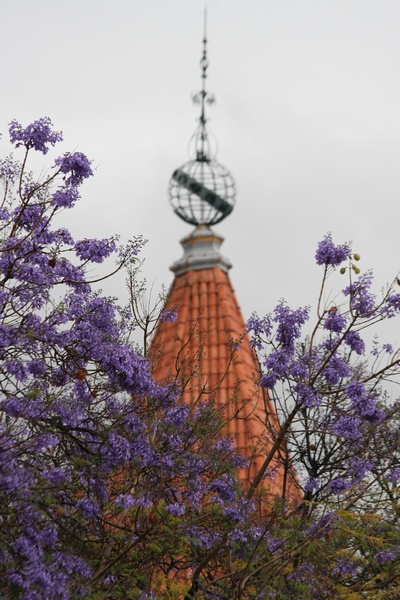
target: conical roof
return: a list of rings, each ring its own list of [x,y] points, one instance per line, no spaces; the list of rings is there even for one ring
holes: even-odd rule
[[[274,435],[278,428],[278,418],[266,392],[258,384],[260,369],[257,358],[249,343],[242,314],[228,274],[230,263],[218,253],[222,240],[209,227],[199,226],[181,242],[184,249],[184,256],[170,268],[176,273],[167,301],[164,314],[176,313],[176,319],[172,322],[168,320],[160,321],[151,344],[151,355],[154,362],[154,377],[160,381],[175,378],[183,382],[183,396],[185,401],[193,402],[199,399],[212,398],[224,417],[226,430],[233,438],[238,449],[250,460],[249,467],[241,477],[247,484],[255,476],[272,447]],[[262,487],[274,494],[296,496],[291,479],[293,472],[289,465],[283,466],[288,456],[278,454]]]

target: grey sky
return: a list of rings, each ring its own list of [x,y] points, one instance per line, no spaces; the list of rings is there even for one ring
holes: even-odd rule
[[[293,305],[310,303],[317,294],[320,273],[313,260],[317,241],[330,230],[336,242],[354,241],[354,249],[362,254],[361,268],[373,267],[380,283],[392,280],[399,270],[400,126],[400,1],[391,0],[208,0],[209,75],[208,86],[217,96],[217,104],[209,110],[210,128],[219,142],[218,160],[230,169],[237,182],[238,194],[235,212],[215,229],[226,238],[222,250],[234,265],[230,276],[246,318],[254,308],[267,313],[282,295]],[[190,102],[190,93],[199,88],[204,0],[71,0],[67,3],[53,0],[0,0],[2,75],[0,128],[4,133],[12,117],[26,124],[39,116],[50,115],[56,128],[64,131],[63,150],[78,149],[93,159],[97,175],[84,186],[80,207],[64,216],[76,237],[103,236],[118,232],[124,240],[141,232],[149,241],[144,253],[147,280],[168,283],[173,279],[168,267],[182,255],[179,240],[192,229],[172,214],[167,197],[168,182],[173,170],[188,159],[187,146],[199,112]],[[112,291],[123,298],[124,288],[122,280]]]

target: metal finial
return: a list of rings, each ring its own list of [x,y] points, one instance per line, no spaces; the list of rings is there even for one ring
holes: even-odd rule
[[[206,127],[207,120],[205,110],[206,104],[211,105],[215,102],[215,96],[206,90],[207,71],[209,64],[207,53],[207,35],[206,31],[207,21],[207,15],[206,8],[205,6],[204,13],[203,53],[200,62],[201,69],[202,87],[201,91],[197,92],[192,95],[192,99],[195,104],[200,105],[201,111],[199,119],[199,125],[194,135],[194,139],[196,156],[196,160],[208,162],[211,158],[211,151],[208,133]]]
[[[193,102],[200,106],[201,111],[196,130],[191,140],[191,148],[195,151],[192,159],[173,172],[170,182],[169,191],[170,202],[176,214],[186,222],[195,225],[216,225],[232,212],[235,201],[236,190],[234,181],[229,171],[215,159],[215,152],[211,152],[211,145],[206,127],[207,121],[205,111],[206,104],[210,105],[215,102],[215,97],[206,90],[207,71],[209,64],[207,55],[206,8],[204,14],[204,27],[202,56],[200,61],[202,84],[201,90],[192,95]]]

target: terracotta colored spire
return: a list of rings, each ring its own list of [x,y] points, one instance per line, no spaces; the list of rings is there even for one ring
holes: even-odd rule
[[[232,175],[216,158],[207,129],[206,106],[214,103],[214,96],[207,91],[206,84],[208,66],[207,39],[204,29],[203,50],[200,64],[201,68],[202,88],[192,97],[201,110],[198,125],[192,139],[192,158],[173,172],[170,182],[169,191],[170,202],[176,215],[195,227],[194,231],[181,241],[184,251],[183,257],[170,268],[176,275],[164,311],[176,311],[177,317],[174,322],[164,321],[159,323],[152,341],[151,350],[155,378],[160,381],[176,378],[182,386],[184,400],[190,402],[211,397],[224,416],[226,431],[232,435],[239,450],[249,458],[249,467],[242,477],[245,486],[251,484],[272,448],[279,426],[277,416],[265,390],[259,387],[259,362],[249,344],[242,315],[228,275],[230,263],[218,252],[223,239],[211,230],[210,226],[219,223],[232,212],[235,202],[236,189]],[[282,448],[275,453],[266,477],[261,484],[264,496],[267,492],[281,496],[299,497],[287,455]]]
[[[226,424],[225,428],[234,438],[237,448],[250,459],[250,467],[242,475],[243,482],[248,486],[257,473],[272,447],[272,440],[278,428],[277,416],[265,390],[259,387],[259,362],[250,346],[243,317],[228,275],[229,262],[220,255],[219,248],[223,240],[207,226],[197,226],[191,234],[182,240],[184,256],[170,268],[176,273],[165,311],[177,311],[175,322],[164,321],[159,324],[152,341],[151,352],[154,362],[154,376],[159,381],[176,378],[184,383],[184,399],[190,403],[200,399],[213,398],[217,407],[222,409]],[[269,491],[273,495],[297,497],[292,471],[285,453],[279,451],[262,486],[264,493]]]

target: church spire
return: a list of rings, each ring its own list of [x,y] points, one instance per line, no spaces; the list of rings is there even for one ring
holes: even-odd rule
[[[206,30],[204,28],[203,51],[201,60],[202,86],[196,96],[200,109],[200,116],[194,138],[196,143],[194,157],[173,173],[169,190],[171,204],[176,214],[185,221],[197,227],[182,240],[184,256],[171,267],[175,275],[164,309],[177,314],[174,322],[160,320],[152,338],[150,356],[154,362],[154,376],[157,381],[176,380],[182,384],[183,400],[196,407],[199,401],[211,399],[225,420],[225,431],[231,435],[237,447],[248,460],[248,468],[240,473],[242,481],[247,487],[257,473],[272,448],[271,430],[279,429],[277,415],[265,389],[257,385],[260,367],[245,330],[245,323],[228,274],[230,263],[220,255],[219,248],[223,240],[209,226],[221,221],[232,211],[235,198],[235,183],[228,170],[220,164],[210,152],[207,128],[206,107],[212,97],[206,87],[208,63]],[[297,493],[294,475],[277,453],[271,469],[272,476],[263,482],[262,498],[277,494],[281,497],[288,494],[294,497]]]

